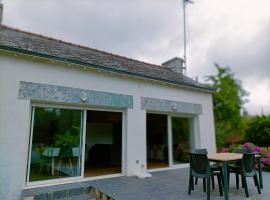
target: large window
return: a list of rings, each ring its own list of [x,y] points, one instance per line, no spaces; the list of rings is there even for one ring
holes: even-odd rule
[[[83,112],[79,110],[53,108],[33,107],[32,130],[32,135],[29,171],[29,175],[28,180],[29,182],[70,177],[80,176],[81,172],[82,132],[82,121]]]

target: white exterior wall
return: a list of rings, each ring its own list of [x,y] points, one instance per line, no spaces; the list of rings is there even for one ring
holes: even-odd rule
[[[146,166],[146,111],[141,109],[141,97],[147,97],[192,103],[198,104],[202,104],[203,114],[194,118],[195,126],[197,148],[202,147],[206,147],[210,153],[216,151],[215,141],[213,115],[211,94],[183,89],[141,80],[123,78],[112,75],[108,75],[101,73],[79,69],[65,65],[53,63],[46,63],[29,59],[0,54],[0,178],[1,182],[0,191],[0,200],[15,200],[19,199],[21,191],[25,185],[27,164],[28,147],[30,132],[30,101],[26,100],[18,99],[18,90],[20,81],[48,84],[92,90],[122,94],[133,95],[134,109],[127,109],[125,118],[126,126],[126,141],[127,153],[126,151],[127,175],[132,175],[141,170],[141,165]]]

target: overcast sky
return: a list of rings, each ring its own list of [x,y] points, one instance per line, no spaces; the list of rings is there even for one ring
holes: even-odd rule
[[[152,63],[159,64],[173,57],[183,55],[183,31],[181,0],[61,0],[3,0],[4,6],[4,24],[10,26],[73,42],[114,53]],[[237,78],[241,80],[245,89],[250,92],[249,101],[245,106],[250,114],[260,114],[263,107],[264,113],[270,113],[270,0],[196,0],[193,5],[188,6],[188,76],[193,77],[198,76],[200,81],[204,81],[206,75],[216,73],[212,63],[216,62],[223,66],[230,66]]]

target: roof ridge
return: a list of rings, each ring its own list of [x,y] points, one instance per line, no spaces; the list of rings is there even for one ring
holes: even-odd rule
[[[121,58],[126,59],[133,61],[138,62],[149,65],[160,68],[170,70],[168,71],[172,71],[171,69],[167,67],[163,67],[162,65],[159,65],[142,61],[137,59],[127,57],[123,56],[113,53],[102,50],[97,49],[86,46],[81,45],[76,43],[69,42],[59,39],[57,39],[53,37],[42,35],[44,34],[35,33],[28,31],[23,30],[16,28],[15,28],[5,25],[2,24],[0,27],[0,29],[3,28],[9,29],[15,31],[27,34],[39,37],[50,40],[63,43],[65,44],[74,46],[86,49],[91,50],[98,52],[107,54]]]

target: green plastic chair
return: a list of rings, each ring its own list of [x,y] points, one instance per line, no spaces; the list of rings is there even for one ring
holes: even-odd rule
[[[235,174],[236,182],[236,186],[238,190],[239,188],[239,173],[238,173],[241,169],[241,161],[236,161],[235,163],[229,164],[228,169],[228,182],[230,182],[230,174],[233,173]],[[240,154],[248,153],[252,153],[252,151],[248,149],[237,149],[236,148],[235,153]],[[244,185],[242,180],[242,188],[244,188]]]
[[[221,180],[221,176],[219,172],[211,172],[210,165],[210,163],[207,157],[207,154],[203,153],[190,153],[190,164],[189,183],[188,192],[189,196],[191,194],[191,190],[194,190],[194,177],[197,178],[201,178],[206,182],[207,200],[210,200],[210,189],[211,177],[212,175],[216,175],[218,179],[219,188],[220,194],[220,196],[223,196],[223,192]]]
[[[220,172],[222,181],[223,184],[223,175],[222,166],[218,165],[220,164],[215,164],[211,165],[210,163],[210,168],[212,172]],[[196,149],[195,152],[196,153],[208,154],[208,153],[207,149],[203,148],[205,149]],[[215,184],[214,177],[213,175],[211,176],[212,182],[212,189],[215,189]],[[195,181],[195,185],[199,184],[198,183],[198,178],[196,178]],[[203,183],[205,188],[205,181]]]
[[[249,177],[253,177],[255,186],[256,186],[259,194],[261,194],[260,187],[258,180],[257,174],[255,166],[255,154],[251,153],[244,153],[243,156],[241,163],[241,169],[238,173],[242,176],[242,180],[245,190],[246,197],[249,198],[249,194],[248,189],[246,178]]]

